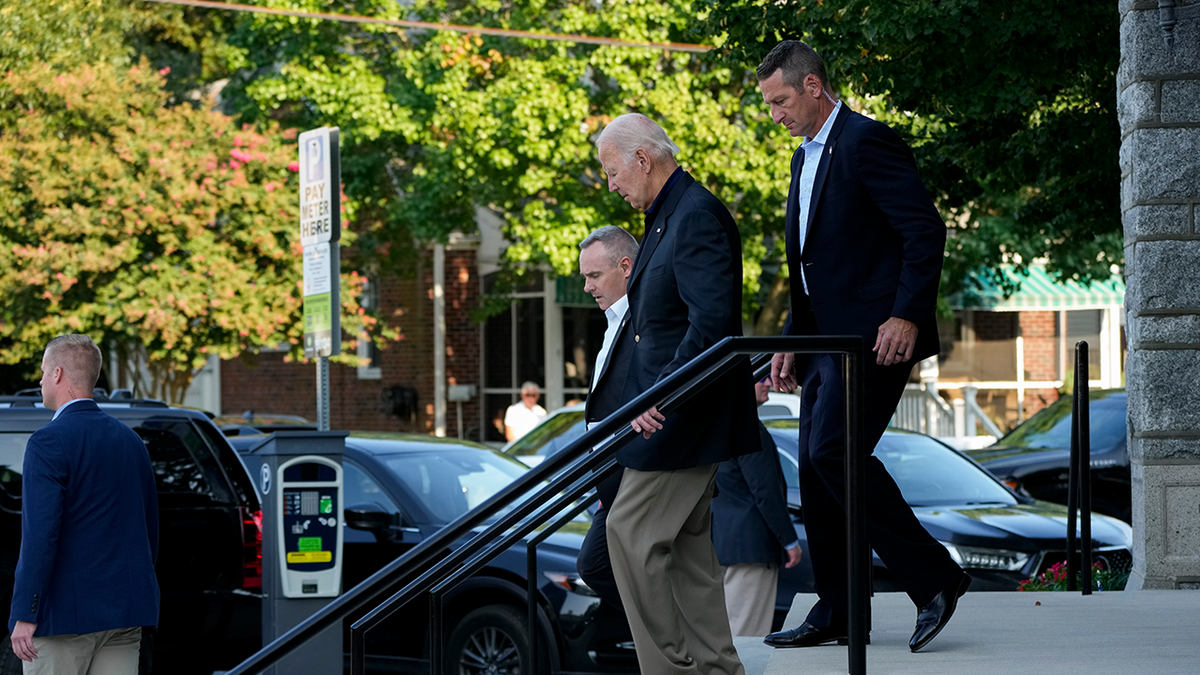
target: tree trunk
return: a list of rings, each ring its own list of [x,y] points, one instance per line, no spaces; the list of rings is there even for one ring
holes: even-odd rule
[[[754,334],[758,336],[780,335],[790,305],[790,290],[789,277],[781,273],[775,275],[754,326]]]

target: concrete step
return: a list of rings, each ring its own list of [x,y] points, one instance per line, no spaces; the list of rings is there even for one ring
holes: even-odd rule
[[[879,593],[872,600],[872,644],[867,647],[867,672],[894,675],[964,675],[982,673],[1080,675],[1149,673],[1153,675],[1200,674],[1200,591],[1131,591],[1098,593],[1087,597],[1076,593],[969,593],[961,599],[954,617],[940,635],[923,650],[915,655],[907,649],[917,611],[905,594]],[[764,657],[749,637],[734,641],[747,666],[747,675],[831,675],[848,673],[847,648],[829,645],[812,648],[771,650],[765,670],[758,670]],[[790,629],[800,624],[816,596],[798,594],[785,626]]]

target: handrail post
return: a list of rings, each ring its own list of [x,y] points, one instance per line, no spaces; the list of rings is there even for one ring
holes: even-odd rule
[[[1072,402],[1068,473],[1066,563],[1067,575],[1067,591],[1077,591],[1076,584],[1077,567],[1076,515],[1079,499],[1078,489],[1079,481],[1079,450],[1078,423],[1080,406],[1079,357],[1079,349],[1077,344],[1075,354],[1074,384],[1072,390]]]
[[[862,373],[862,347],[856,350],[845,353],[842,360],[845,386],[845,493],[848,560],[850,569],[848,578],[849,610],[848,639],[848,670],[851,675],[866,675],[866,643],[869,632],[869,578],[867,571],[871,563],[865,539],[866,520],[864,491],[866,467],[862,428],[862,407],[864,400]]]
[[[1082,595],[1091,595],[1093,590],[1091,561],[1092,557],[1091,515],[1090,436],[1089,353],[1087,341],[1081,341],[1076,345],[1077,353],[1076,362],[1077,370],[1075,390],[1080,393],[1076,407],[1076,414],[1073,420],[1078,440],[1078,490],[1080,510],[1080,570],[1082,574]]]
[[[430,675],[438,675],[443,672],[442,656],[445,643],[443,636],[443,598],[441,592],[430,592],[429,599],[430,625],[428,630],[430,643]]]

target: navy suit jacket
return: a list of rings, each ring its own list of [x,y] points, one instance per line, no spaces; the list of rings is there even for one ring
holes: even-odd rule
[[[664,197],[644,235],[628,285],[629,320],[617,343],[630,352],[620,403],[627,403],[725,337],[741,335],[742,271],[740,236],[729,212],[719,200],[684,172]],[[727,373],[688,400],[683,407],[667,415],[664,427],[645,440],[640,435],[617,452],[620,465],[642,471],[680,470],[719,462],[761,448],[758,438],[752,375],[748,358],[742,358]]]
[[[11,632],[17,620],[37,623],[36,636],[90,633],[115,629],[157,625],[160,596],[154,569],[158,543],[157,489],[146,447],[134,430],[100,410],[91,400],[71,404],[53,421],[33,434],[27,443],[22,479],[22,539],[8,626]]]
[[[939,353],[936,306],[947,229],[919,178],[911,151],[901,138],[887,126],[843,107],[833,123],[816,172],[807,223],[799,223],[798,189],[804,152],[798,148],[792,159],[792,178],[786,210],[786,241],[791,283],[792,306],[783,335],[862,335],[868,354],[876,342],[879,327],[893,316],[915,322],[919,331],[911,363]],[[799,226],[808,228],[803,250],[799,247],[799,230]],[[800,273],[803,267],[810,294],[805,295]],[[868,368],[876,361],[868,355]]]
[[[596,363],[594,367],[602,370],[585,403],[585,419],[588,424],[597,424],[617,410],[621,404],[622,387],[624,383],[630,358],[632,341],[623,341],[622,337],[628,325],[628,311],[619,326],[605,363]],[[602,507],[611,506],[618,490],[622,476],[621,471],[617,471],[597,487]]]
[[[746,563],[781,563],[784,558],[784,548],[798,540],[786,503],[786,485],[775,444],[767,430],[759,424],[763,450],[725,461],[719,466],[716,478],[718,492],[711,502],[713,544],[719,563],[725,566]]]

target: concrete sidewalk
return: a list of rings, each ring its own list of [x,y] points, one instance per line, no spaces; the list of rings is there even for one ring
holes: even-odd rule
[[[1105,592],[1086,597],[1076,593],[970,593],[963,597],[950,624],[920,653],[912,655],[907,646],[917,614],[907,596],[897,593],[878,594],[872,599],[873,627],[867,653],[867,672],[894,675],[962,675],[983,673],[1072,675],[1076,674],[1167,675],[1200,673],[1200,592],[1190,591]],[[738,638],[735,642],[749,675],[831,675],[847,673],[847,648],[830,645],[813,648],[774,650],[755,638]],[[798,595],[785,625],[789,628],[799,625],[816,596]]]

